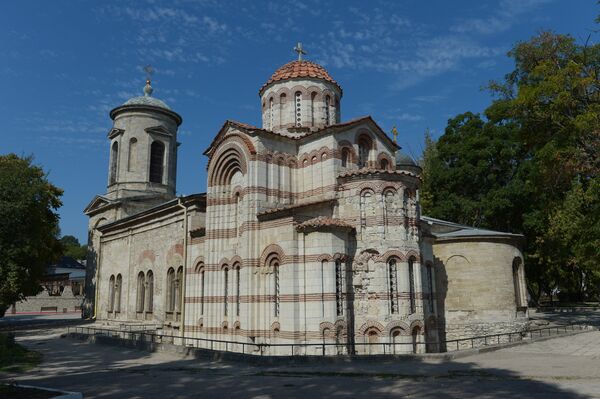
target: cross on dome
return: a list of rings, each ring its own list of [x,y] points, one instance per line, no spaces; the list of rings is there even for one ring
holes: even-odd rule
[[[302,43],[300,42],[298,42],[296,47],[294,47],[294,51],[298,53],[298,61],[302,61],[302,55],[306,55],[307,53],[302,47]]]

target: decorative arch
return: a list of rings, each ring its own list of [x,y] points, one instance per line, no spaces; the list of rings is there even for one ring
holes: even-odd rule
[[[393,162],[391,158],[388,154],[384,153],[380,153],[377,158],[377,166],[378,168],[383,170],[392,171],[394,166]],[[384,167],[384,163],[385,161],[385,165]]]
[[[421,258],[419,253],[414,250],[410,249],[412,250],[407,251],[406,256],[406,260],[410,260],[410,258],[414,258],[415,262],[420,262],[420,260]]]
[[[333,323],[329,322],[322,322],[319,324],[319,328],[320,334],[322,337],[324,335],[326,330],[329,330],[332,334],[335,330],[335,327]]]
[[[448,264],[448,262],[452,259],[457,258],[464,259],[468,264],[472,264],[471,263],[468,258],[462,255],[454,254],[456,255],[450,255],[452,256],[448,257],[444,263],[444,264]]]
[[[386,335],[388,336],[392,336],[394,331],[398,330],[402,331],[400,335],[410,335],[410,327],[406,322],[397,320],[396,321],[392,321],[387,324],[385,330]]]
[[[345,262],[347,259],[347,255],[342,253],[335,253],[333,256],[333,260],[336,261]]]
[[[400,251],[398,250],[388,250],[376,260],[378,261],[387,263],[390,259],[391,258],[396,258],[403,263],[406,259],[405,255]]]
[[[410,329],[411,333],[415,328],[419,328],[421,332],[421,334],[424,330],[424,325],[423,321],[419,320],[413,320],[410,325]]]
[[[366,322],[359,328],[359,332],[361,335],[365,335],[367,331],[371,330],[375,330],[378,332],[378,336],[382,336],[381,335],[385,330],[384,326],[380,323],[376,321],[372,320],[370,320]]]
[[[275,244],[270,244],[263,250],[261,255],[260,258],[260,265],[264,265],[268,263],[268,260],[272,259],[273,256],[277,256],[279,258],[280,262],[282,262],[285,256],[285,254],[283,250],[279,245]]]
[[[328,261],[333,261],[333,257],[331,255],[327,254],[322,254],[318,256],[317,261],[317,262]]]
[[[244,176],[247,172],[247,165],[252,156],[257,154],[256,149],[251,140],[246,136],[240,133],[231,133],[224,136],[213,153],[209,160],[208,169],[208,182],[209,186],[219,185],[224,181],[230,181],[234,173],[239,170]]]

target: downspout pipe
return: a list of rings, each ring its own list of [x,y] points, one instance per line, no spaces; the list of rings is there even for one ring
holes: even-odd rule
[[[178,197],[178,201],[177,205],[183,209],[184,218],[183,221],[183,276],[180,289],[181,297],[180,301],[181,305],[181,325],[180,334],[182,338],[185,336],[185,308],[186,310],[185,302],[187,265],[188,230],[188,208],[183,202],[183,196]]]

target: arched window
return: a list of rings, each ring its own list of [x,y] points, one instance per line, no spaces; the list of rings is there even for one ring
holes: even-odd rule
[[[424,351],[424,348],[422,344],[422,338],[421,329],[418,325],[413,329],[412,333],[413,353],[420,353]]]
[[[109,281],[109,298],[108,309],[109,313],[114,311],[115,297],[115,276],[111,274]]]
[[[238,264],[233,266],[235,267],[234,268],[236,277],[236,316],[238,316],[239,318],[240,312],[240,306],[241,298],[240,293],[241,295],[240,288],[240,265]]]
[[[117,180],[118,160],[119,151],[118,150],[118,144],[116,141],[112,144],[111,151],[110,176],[110,184],[114,184]]]
[[[279,268],[279,261],[275,260],[272,264],[273,271],[274,291],[274,316],[279,318],[280,310],[280,291]]]
[[[136,162],[135,157],[135,153],[137,145],[137,139],[135,138],[131,138],[129,142],[127,169],[128,171],[132,171],[135,167]]]
[[[228,270],[229,272],[228,267],[223,268],[224,276],[224,315],[227,316],[228,314],[228,295],[229,291],[228,290],[229,279]]]
[[[331,99],[329,95],[328,94],[325,98],[324,108],[325,120],[325,125],[328,126],[331,124],[331,116],[330,105]]]
[[[295,94],[295,119],[296,123],[295,123],[298,127],[302,126],[302,93],[298,90]]]
[[[350,150],[347,148],[343,148],[342,151],[341,157],[341,161],[342,167],[348,167],[350,156]]]
[[[374,194],[369,188],[361,193],[360,204],[360,215],[361,235],[367,227],[368,220],[367,222],[367,215],[369,212],[369,215],[374,211],[372,201]]]
[[[268,155],[265,159],[265,178],[266,182],[265,183],[266,193],[266,197],[267,201],[269,200],[270,192],[271,179],[270,175],[272,167],[271,166],[271,162],[272,160],[270,155]]]
[[[517,308],[526,307],[526,302],[523,296],[523,292],[521,283],[522,265],[521,259],[517,257],[513,261],[513,281],[515,293],[515,300]]]
[[[205,292],[205,271],[204,264],[202,261],[197,267],[197,269],[199,273],[199,281],[200,285],[199,289],[200,299],[200,315],[204,315]]]
[[[325,318],[325,290],[326,292],[325,283],[325,275],[329,272],[328,261],[324,259],[321,263],[321,316]]]
[[[174,312],[175,308],[175,300],[176,296],[175,289],[175,270],[171,266],[167,273],[167,281],[166,279],[167,285],[166,298],[167,302],[166,311],[170,313]]]
[[[271,129],[273,128],[274,108],[274,101],[272,97],[269,99],[269,103],[268,122],[268,128]]]
[[[391,189],[389,189],[383,193],[383,206],[384,228],[384,234],[388,234],[390,226],[393,224],[392,219],[394,204],[394,200],[395,192]]]
[[[415,288],[414,273],[414,268],[415,258],[411,257],[408,262],[408,267],[409,289],[409,300],[410,312],[411,314],[416,312]]]
[[[155,141],[151,144],[150,165],[150,182],[157,183],[163,183],[163,169],[165,149],[165,145],[160,141]]]
[[[311,95],[310,110],[311,126],[315,126],[315,101],[317,94],[316,92],[312,92]]]
[[[384,158],[380,162],[380,168],[383,170],[388,170],[389,166],[389,164],[388,160]]]
[[[364,136],[359,139],[358,144],[358,148],[359,152],[358,157],[359,157],[358,161],[358,165],[360,168],[367,167],[369,159],[369,155],[372,145],[372,143],[370,139]]]
[[[342,263],[338,258],[335,263],[335,273],[336,295],[336,316],[342,316],[344,312],[343,311],[343,274]]]
[[[121,274],[118,274],[116,278],[115,289],[115,297],[116,295],[115,304],[115,312],[120,312],[121,310],[122,287],[122,278]]]
[[[182,308],[182,292],[184,287],[183,286],[183,268],[184,267],[180,266],[177,271],[175,289],[176,287],[175,302],[175,309],[177,313],[180,313]]]
[[[280,95],[279,102],[279,125],[282,126],[284,125],[285,115],[286,96],[285,92]]]
[[[235,195],[235,203],[234,216],[235,226],[236,236],[239,236],[240,231],[240,194],[238,191]]]
[[[137,280],[137,284],[136,307],[136,312],[141,314],[144,310],[145,288],[145,278],[144,273],[140,271],[138,274]]]
[[[336,96],[335,103],[335,119],[334,123],[339,123],[341,119],[340,114],[341,116],[340,106],[340,102],[338,98]]]
[[[390,302],[390,314],[399,314],[398,295],[398,289],[397,262],[397,258],[390,258],[388,261],[389,290]]]
[[[146,278],[146,302],[145,307],[146,313],[152,313],[153,311],[153,296],[154,292],[153,283],[154,283],[153,278],[153,273],[150,269],[147,273]]]
[[[427,286],[429,297],[429,309],[430,313],[434,313],[434,298],[433,277],[433,267],[430,263],[426,265],[426,270]]]

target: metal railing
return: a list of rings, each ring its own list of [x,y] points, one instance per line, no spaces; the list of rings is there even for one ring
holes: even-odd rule
[[[527,330],[520,332],[503,333],[433,342],[413,342],[411,336],[402,336],[412,342],[354,342],[350,343],[344,342],[282,343],[271,343],[245,342],[206,338],[186,337],[141,329],[116,329],[80,326],[68,326],[68,333],[74,333],[91,336],[105,336],[135,342],[150,344],[159,344],[166,343],[193,348],[222,351],[261,356],[267,355],[274,356],[323,356],[356,355],[360,356],[369,355],[388,355],[450,352],[492,345],[497,345],[528,340],[535,338],[557,335],[575,331],[587,330],[589,326],[573,324]]]

